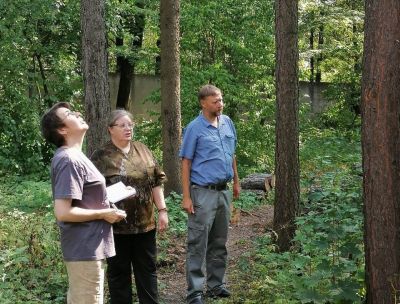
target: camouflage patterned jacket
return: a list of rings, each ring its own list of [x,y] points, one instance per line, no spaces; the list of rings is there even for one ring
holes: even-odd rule
[[[125,153],[118,148],[110,141],[101,148],[95,151],[91,158],[92,161],[99,170],[105,177],[107,186],[122,181],[125,185],[134,187],[138,194],[132,198],[128,198],[117,203],[117,207],[126,211],[127,215],[127,222],[123,221],[113,224],[114,233],[119,234],[134,234],[146,232],[155,229],[154,204],[152,193],[152,189],[157,186],[161,186],[166,178],[165,174],[158,165],[151,151],[144,144],[134,141],[131,142],[130,152]]]

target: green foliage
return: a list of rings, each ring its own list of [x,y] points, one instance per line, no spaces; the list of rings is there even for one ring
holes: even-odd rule
[[[149,75],[155,73],[155,59],[159,52],[157,45],[157,41],[159,34],[159,27],[158,23],[159,13],[159,1],[151,0],[127,1],[107,0],[107,24],[109,48],[108,47],[110,66],[110,71],[117,71],[117,66],[116,59],[118,55],[128,59],[130,62],[135,63],[135,73]],[[142,48],[133,47],[133,43],[138,40],[136,24],[138,14],[143,15],[145,26],[143,35]],[[116,38],[123,39],[123,45],[116,45]]]
[[[77,57],[79,18],[77,7],[79,1],[36,1],[20,1],[0,1],[0,9],[3,13],[0,22],[0,81],[0,110],[2,114],[0,118],[0,165],[2,170],[26,174],[40,172],[44,167],[44,163],[48,162],[48,146],[44,145],[39,133],[39,119],[44,109],[58,99],[71,100],[75,94],[80,94],[77,85],[80,78],[77,72],[79,64]]]
[[[170,223],[169,232],[179,235],[185,233],[187,229],[187,212],[182,209],[181,205],[182,199],[182,195],[178,194],[172,191],[166,199],[166,204],[168,208],[168,215]]]
[[[2,205],[0,211],[0,303],[63,303],[65,299],[67,281],[58,238],[58,229],[55,222],[51,200],[49,183],[38,181],[28,181],[20,177],[3,179],[0,184],[0,195],[2,199]]]
[[[275,92],[274,87],[274,1],[247,0],[238,2],[233,0],[192,1],[181,2],[181,95],[182,125],[184,126],[198,114],[199,108],[196,94],[199,87],[211,81],[223,90],[226,106],[224,111],[234,120],[239,136],[237,155],[240,164],[239,169],[242,176],[257,168],[266,171],[272,171],[274,167]],[[0,85],[1,112],[0,123],[0,163],[2,172],[31,173],[41,172],[51,158],[52,149],[44,143],[39,134],[39,119],[45,109],[58,100],[72,101],[78,104],[82,97],[82,86],[80,64],[80,48],[79,0],[48,1],[19,1],[1,1],[0,10],[4,13],[0,23]],[[323,59],[319,64],[324,80],[335,83],[327,94],[335,105],[320,120],[323,126],[347,128],[359,123],[358,117],[354,122],[353,110],[359,103],[360,60],[362,43],[363,9],[362,1],[314,1],[302,0],[300,4],[300,37],[299,42],[301,57],[300,71],[303,79],[308,79],[309,67],[307,63],[311,56],[321,55]],[[139,2],[108,0],[107,5],[107,20],[110,67],[114,71],[116,55],[122,55],[136,62],[136,73],[154,74],[155,58],[160,54],[157,45],[159,34],[159,1],[143,0],[144,8],[140,8]],[[134,16],[139,12],[145,15],[145,28],[142,48],[136,51],[128,46],[137,38],[130,30]],[[160,126],[147,124],[143,129],[151,133],[142,135],[152,148],[160,149]],[[324,25],[324,44],[311,52],[308,43],[310,29],[317,29]],[[126,45],[118,48],[115,43],[116,37],[124,38]],[[161,153],[157,151],[157,157],[161,160]],[[350,84],[343,89],[342,83]]]
[[[0,275],[1,279],[0,284],[0,303],[62,303],[65,297],[67,282],[59,245],[58,236],[58,229],[55,224],[54,217],[51,211],[45,212],[25,213],[16,209],[5,214],[0,214],[0,231],[5,232],[0,234]]]
[[[346,84],[340,83],[332,83],[324,93],[324,94],[330,104],[327,109],[316,118],[317,122],[322,127],[339,129],[344,130],[350,130],[356,127],[361,127],[361,98],[360,94],[361,90],[360,79],[351,79]]]
[[[33,176],[7,176],[9,177],[0,179],[1,186],[0,189],[0,195],[2,198],[2,203],[0,206],[0,212],[6,212],[15,209],[17,209],[22,212],[31,212],[39,210],[47,210],[46,208],[51,207],[51,188],[49,182],[38,180]]]
[[[323,82],[336,82],[345,75],[359,75],[360,73],[363,40],[364,2],[360,0],[346,1],[348,0],[332,1],[317,1],[303,0],[299,2],[299,38],[300,60],[300,74],[302,80],[310,80],[310,59],[315,58],[314,64],[315,72],[320,70]],[[311,49],[310,42],[310,38],[312,31],[314,34],[314,45]],[[318,41],[321,37],[322,41]]]
[[[272,241],[273,231],[258,240],[259,244],[257,251],[244,256],[232,280],[238,280],[238,287],[246,283],[248,287],[245,291],[237,290],[237,295],[228,303],[361,303],[365,296],[364,273],[363,224],[361,190],[360,139],[357,131],[345,134],[332,130],[319,129],[309,126],[302,130],[301,155],[302,189],[301,212],[296,220],[297,228],[293,246],[289,252],[278,253]]]
[[[255,193],[243,190],[242,190],[238,199],[234,200],[233,203],[234,207],[238,208],[242,210],[249,210],[253,209],[258,206],[264,204],[271,203],[270,200],[274,196],[273,192],[267,193],[268,197],[264,199],[259,197]]]
[[[361,301],[360,293],[363,287],[364,271],[363,248],[362,244],[363,236],[363,229],[361,197],[361,178],[353,175],[345,175],[339,170],[335,172],[330,172],[321,177],[322,181],[330,183],[322,186],[322,190],[317,190],[310,193],[304,210],[304,214],[297,219],[298,230],[294,240],[298,245],[298,252],[293,263],[296,267],[298,275],[295,286],[296,296],[304,302],[325,303],[329,301],[336,303],[341,303],[345,301],[353,303]],[[305,301],[310,296],[309,291],[313,291],[313,297]]]
[[[300,153],[301,177],[303,181],[313,182],[315,178],[326,172],[334,171],[338,168],[343,168],[345,173],[361,164],[361,150],[359,129],[348,130],[347,132],[339,131],[332,129],[321,129],[311,126],[309,126],[301,130],[300,139]]]
[[[140,141],[148,146],[153,153],[161,165],[162,163],[162,151],[161,126],[159,121],[146,120],[141,121],[136,123],[134,133],[134,140]]]
[[[181,31],[182,35],[181,44],[181,78],[182,122],[183,126],[199,114],[199,108],[197,97],[198,87],[210,82],[221,88],[223,92],[225,107],[224,112],[234,120],[238,133],[239,142],[237,152],[240,174],[243,175],[255,167],[265,170],[273,168],[274,126],[274,90],[273,86],[274,56],[273,1],[252,1],[248,0],[239,2],[231,0],[213,1],[202,1],[200,6],[198,1],[185,1],[181,3]]]
[[[324,93],[325,97],[330,103],[329,109],[318,118],[321,127],[348,129],[360,126],[360,114],[361,70],[364,17],[364,2],[360,0],[348,1],[316,1],[302,0],[299,4],[299,38],[300,60],[300,79],[326,82],[330,86]],[[313,36],[313,47],[309,44]],[[318,80],[316,74],[322,76]]]

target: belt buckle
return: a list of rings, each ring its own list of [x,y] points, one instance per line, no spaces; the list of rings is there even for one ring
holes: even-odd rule
[[[222,183],[218,184],[210,185],[210,189],[212,189],[218,191],[226,190],[227,188],[227,184],[225,183]]]

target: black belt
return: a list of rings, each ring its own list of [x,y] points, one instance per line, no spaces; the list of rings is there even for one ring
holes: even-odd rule
[[[221,191],[229,189],[227,183],[214,184],[204,185],[199,185],[195,183],[190,183],[193,185],[203,188],[212,190]]]

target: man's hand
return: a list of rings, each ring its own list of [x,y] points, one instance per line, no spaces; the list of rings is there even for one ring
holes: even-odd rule
[[[240,184],[237,182],[236,184],[234,181],[233,186],[233,197],[234,199],[238,199],[240,194],[241,188],[240,189]]]
[[[184,210],[189,214],[194,214],[194,210],[193,203],[190,197],[189,198],[185,198],[185,196],[182,201],[182,203],[181,205]]]

